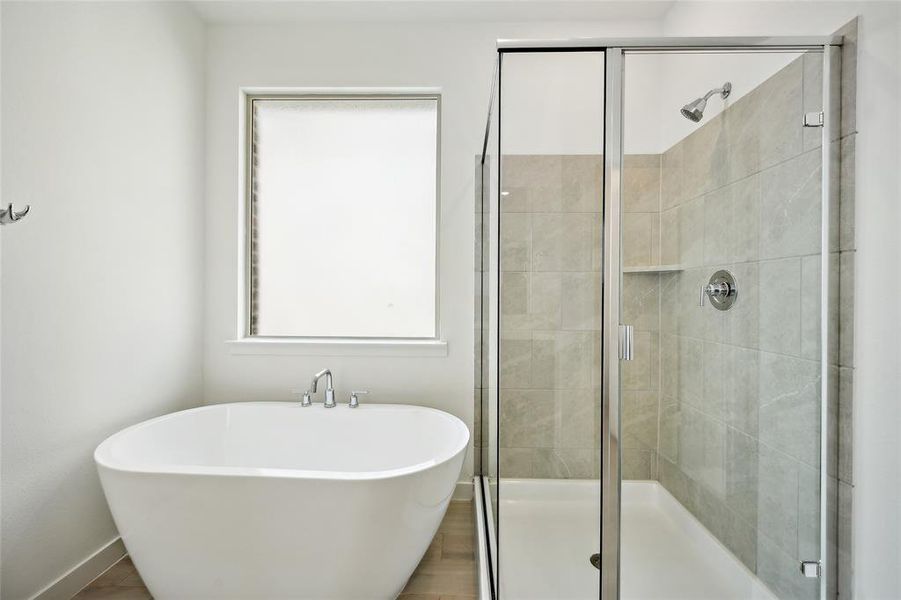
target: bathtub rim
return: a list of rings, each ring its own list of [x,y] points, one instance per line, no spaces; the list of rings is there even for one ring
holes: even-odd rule
[[[395,468],[376,471],[332,471],[255,467],[180,465],[161,463],[154,465],[129,465],[110,457],[110,448],[117,440],[136,430],[189,413],[221,409],[225,407],[259,405],[284,406],[300,405],[296,402],[262,401],[249,401],[212,404],[173,412],[148,419],[122,429],[110,435],[97,446],[93,454],[95,464],[100,469],[129,474],[190,476],[195,477],[261,478],[274,479],[292,479],[316,481],[367,481],[396,479],[434,469],[456,459],[465,452],[471,440],[471,433],[465,423],[458,417],[443,410],[412,404],[390,404],[372,403],[366,405],[366,410],[389,408],[423,411],[437,413],[451,422],[453,427],[459,430],[462,435],[460,443],[430,460]],[[313,406],[325,410],[322,403],[314,403]]]

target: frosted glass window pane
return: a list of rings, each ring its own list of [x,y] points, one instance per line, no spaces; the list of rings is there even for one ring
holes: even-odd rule
[[[324,99],[299,98],[286,100],[254,99],[253,106],[251,334],[265,336],[435,338],[436,334],[436,237],[438,125],[438,98]]]

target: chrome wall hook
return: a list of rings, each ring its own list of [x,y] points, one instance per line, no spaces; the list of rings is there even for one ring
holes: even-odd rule
[[[30,205],[28,205],[22,210],[17,212],[15,211],[12,203],[9,203],[6,209],[0,210],[0,224],[4,225],[14,223],[25,217],[30,211]]]

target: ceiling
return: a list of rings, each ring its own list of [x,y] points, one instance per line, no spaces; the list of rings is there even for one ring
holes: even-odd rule
[[[634,20],[661,19],[674,3],[673,1],[619,0],[257,0],[225,1],[193,0],[189,3],[206,22],[226,24],[304,22],[309,21],[570,21],[593,20]]]

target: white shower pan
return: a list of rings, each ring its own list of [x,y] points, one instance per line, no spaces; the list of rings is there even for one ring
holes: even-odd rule
[[[570,480],[502,479],[499,493],[500,593],[502,600],[598,600],[600,573],[588,562],[591,554],[598,551],[600,483],[596,480]],[[622,538],[620,596],[623,600],[775,600],[775,596],[657,481],[622,481]]]
[[[153,419],[116,433],[96,448],[95,459],[106,496],[123,541],[154,599],[302,598],[313,599],[388,599],[397,597],[435,535],[453,492],[469,439],[469,430],[458,418],[437,410],[413,406],[368,404],[354,409],[343,406],[327,409],[320,404],[302,408],[298,403],[238,403],[206,406]]]

